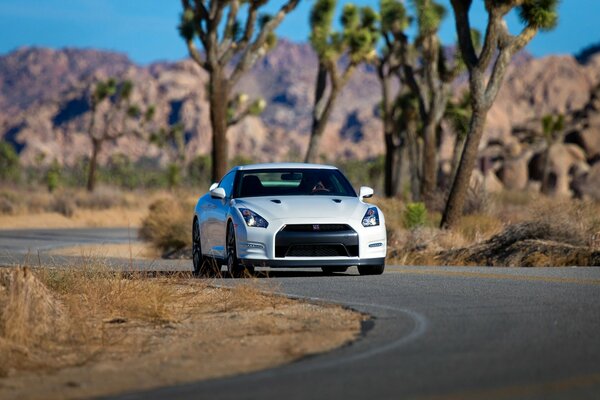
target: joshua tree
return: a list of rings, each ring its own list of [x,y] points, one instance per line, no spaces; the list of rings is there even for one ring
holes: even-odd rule
[[[451,167],[450,182],[453,182],[466,139],[469,127],[469,122],[471,118],[471,100],[468,92],[465,92],[461,97],[455,100],[449,100],[444,117],[451,125],[455,135],[455,142],[453,151],[453,155]]]
[[[369,7],[359,8],[351,4],[345,5],[341,16],[342,32],[332,32],[332,24],[337,0],[316,0],[310,15],[311,34],[310,41],[317,54],[319,62],[315,91],[315,101],[313,111],[313,120],[310,140],[305,159],[308,162],[317,162],[319,155],[319,143],[333,108],[336,99],[344,85],[348,82],[357,65],[375,56],[375,47],[378,37],[376,24],[378,15]]]
[[[110,78],[105,81],[99,81],[92,88],[90,101],[91,115],[87,133],[91,141],[92,149],[88,170],[87,190],[91,192],[95,189],[97,160],[105,142],[114,141],[128,134],[141,135],[143,126],[154,117],[154,107],[150,106],[143,112],[139,106],[132,103],[131,95],[134,87],[133,82],[126,80],[120,81]],[[104,114],[99,122],[99,114]]]
[[[409,22],[404,5],[399,0],[380,0],[380,22],[379,26],[380,34],[383,39],[383,47],[375,62],[382,92],[382,98],[380,111],[383,125],[385,146],[385,166],[384,189],[386,197],[395,197],[399,193],[402,174],[401,168],[402,164],[402,158],[407,139],[405,130],[401,129],[400,125],[404,120],[401,107],[402,103],[395,98],[401,95],[402,86],[394,93],[393,84],[395,80],[400,85],[399,75],[401,64],[398,57],[399,49],[399,41],[395,40],[398,34],[408,27]]]
[[[379,78],[382,83],[384,110],[383,114],[384,128],[387,149],[402,142],[389,133],[391,119],[390,104],[413,105],[412,101],[416,100],[420,123],[416,125],[420,128],[422,140],[415,136],[412,151],[414,160],[421,160],[419,166],[410,165],[413,172],[413,201],[419,201],[421,194],[427,199],[431,198],[437,187],[437,133],[451,93],[450,85],[464,66],[458,53],[450,61],[438,39],[438,28],[446,12],[445,8],[433,0],[413,0],[413,4],[417,23],[417,36],[413,43],[409,42],[408,36],[405,32],[411,21],[402,2],[398,0],[380,0],[381,23],[380,27],[384,45],[378,61]],[[403,101],[393,103],[389,102],[389,81],[392,74],[398,75],[400,82],[412,92],[411,102]],[[391,170],[386,179],[386,188],[395,180]],[[387,162],[393,162],[394,157],[386,150]],[[414,192],[417,186],[421,187],[419,195]],[[419,176],[419,183],[415,182],[415,176]],[[418,150],[419,156],[414,152]]]
[[[423,154],[421,195],[427,201],[432,198],[437,187],[438,164],[437,159],[437,133],[451,93],[451,84],[464,66],[460,59],[460,53],[456,54],[452,60],[448,60],[438,36],[439,26],[446,14],[446,9],[440,4],[433,0],[413,0],[417,25],[417,36],[413,44],[409,44],[407,36],[403,32],[397,35],[400,45],[400,55],[403,67],[404,80],[411,89],[418,100],[420,116],[422,124]]]
[[[544,166],[541,189],[543,193],[549,194],[550,190],[550,152],[552,147],[555,143],[559,143],[563,141],[563,134],[565,126],[565,119],[563,114],[555,115],[545,115],[541,120],[542,133],[545,142],[544,161]]]
[[[469,16],[472,0],[451,0],[457,29],[461,54],[469,73],[469,86],[471,98],[472,112],[467,137],[461,159],[441,221],[442,228],[451,228],[456,224],[462,215],[471,176],[476,161],[478,148],[483,134],[487,114],[495,100],[512,57],[519,51],[541,30],[549,30],[555,27],[558,19],[556,9],[558,0],[485,0],[485,7],[489,17],[481,51],[476,51],[472,36]],[[517,35],[511,35],[503,18],[516,7],[524,27]]]
[[[227,129],[253,111],[258,110],[261,103],[264,108],[264,102],[247,104],[234,115],[231,115],[232,92],[235,85],[248,69],[271,48],[275,45],[276,39],[274,31],[288,13],[295,9],[300,0],[287,0],[275,15],[271,16],[265,14],[259,15],[261,8],[267,4],[268,0],[182,0],[183,11],[179,30],[186,43],[191,58],[209,74],[208,93],[212,134],[212,180],[217,181],[226,173],[228,152]],[[197,38],[204,51],[200,51],[195,43]]]

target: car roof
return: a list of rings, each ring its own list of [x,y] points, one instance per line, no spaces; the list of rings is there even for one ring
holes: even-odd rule
[[[249,170],[272,169],[337,169],[336,167],[329,165],[316,164],[304,163],[264,163],[260,164],[255,164],[238,166],[233,169],[236,170]]]

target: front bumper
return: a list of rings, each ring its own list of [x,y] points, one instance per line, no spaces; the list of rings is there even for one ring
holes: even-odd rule
[[[314,267],[340,267],[363,266],[378,266],[385,263],[385,257],[380,258],[359,259],[357,258],[337,259],[277,259],[269,260],[247,259],[240,259],[240,260],[244,266],[280,268],[300,268],[305,267],[309,268]]]
[[[317,221],[298,218],[289,219],[269,221],[269,227],[263,228],[247,227],[243,221],[236,221],[237,254],[242,264],[249,266],[287,267],[357,266],[370,265],[380,265],[384,263],[387,247],[384,220],[380,226],[368,227],[363,227],[359,221],[351,222],[346,220],[322,218]],[[282,236],[282,230],[286,225],[307,224],[313,223],[324,224],[344,224],[351,227],[354,233],[342,232],[320,232],[313,235],[309,233],[286,233]],[[306,245],[326,245],[341,244],[339,253],[326,255],[316,252],[307,257],[306,250],[301,246]],[[299,245],[300,249],[293,245]]]

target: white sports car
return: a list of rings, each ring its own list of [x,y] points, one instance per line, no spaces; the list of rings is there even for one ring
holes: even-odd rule
[[[213,184],[209,192],[198,200],[193,219],[193,264],[195,274],[210,276],[220,273],[221,265],[226,264],[230,275],[238,276],[257,267],[320,267],[325,272],[344,272],[351,266],[357,266],[361,275],[383,274],[386,252],[386,233],[384,216],[379,208],[362,200],[373,196],[373,189],[361,186],[358,196],[344,175],[336,167],[313,164],[283,163],[238,166],[228,172],[218,184]]]

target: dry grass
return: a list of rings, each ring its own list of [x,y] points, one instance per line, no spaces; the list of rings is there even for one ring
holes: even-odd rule
[[[172,195],[161,191],[127,191],[105,187],[99,187],[93,194],[83,190],[64,189],[51,194],[45,191],[36,191],[28,189],[0,189],[0,229],[49,228],[102,227],[125,227],[129,226],[138,227],[145,216],[150,205],[158,199]],[[188,198],[189,194],[178,194],[179,196]]]
[[[113,244],[91,245],[82,245],[55,249],[48,252],[48,254],[53,255],[81,257],[86,259],[93,258],[113,258],[136,259],[147,259],[154,260],[160,258],[161,255],[154,249],[143,243],[139,243],[135,242],[130,244]]]
[[[192,197],[178,196],[169,196],[158,199],[151,204],[147,215],[143,220],[139,232],[140,238],[148,242],[156,249],[162,253],[166,253],[179,250],[187,247],[191,247],[192,225],[193,215],[196,199]]]
[[[191,279],[187,274],[157,277],[151,277],[141,273],[121,273],[105,267],[98,261],[73,269],[38,269],[18,268],[0,269],[0,398],[76,398],[105,395],[251,371],[285,363],[306,355],[331,349],[356,338],[360,330],[362,315],[337,307],[308,304],[265,293],[265,287],[250,281],[234,289],[223,289],[210,286],[210,281]]]
[[[510,265],[522,264],[530,266],[565,265],[588,265],[595,262],[588,253],[591,246],[598,241],[600,230],[600,203],[596,202],[567,199],[557,199],[524,192],[504,192],[479,198],[471,206],[471,213],[464,216],[456,228],[450,231],[444,231],[437,228],[439,217],[436,213],[430,214],[426,226],[410,230],[404,226],[403,217],[405,207],[401,201],[394,199],[378,199],[374,202],[384,210],[388,233],[388,263],[403,265],[444,265],[448,263],[455,265],[481,265],[484,259],[473,256],[448,258],[446,255],[457,249],[475,248],[513,226],[527,222],[544,227],[548,232],[548,236],[543,239],[555,243],[546,250],[554,255],[543,254],[540,243],[527,242],[532,248],[539,250],[529,252],[524,244],[517,244],[510,250],[520,253],[511,258]],[[583,252],[574,252],[563,249],[562,245],[581,247]]]

